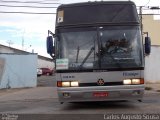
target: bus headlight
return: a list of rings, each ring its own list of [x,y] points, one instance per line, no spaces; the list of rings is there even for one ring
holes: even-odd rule
[[[124,81],[123,79],[123,84],[126,85],[130,85],[132,83],[131,79],[125,79]]]
[[[62,87],[70,87],[70,82],[62,82]]]
[[[78,81],[72,81],[71,83],[71,87],[78,87],[79,85]]]
[[[79,86],[79,82],[77,81],[57,81],[57,87],[78,87]]]
[[[132,79],[132,84],[140,84],[140,79]]]
[[[144,79],[132,78],[134,79],[124,79],[123,82],[124,85],[135,85],[144,84]]]

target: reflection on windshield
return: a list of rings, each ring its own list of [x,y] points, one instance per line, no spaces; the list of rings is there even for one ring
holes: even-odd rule
[[[140,32],[138,28],[139,27],[134,26],[130,27],[124,27],[120,26],[122,27],[99,27],[99,30],[95,29],[83,30],[85,29],[79,30],[60,33],[60,36],[59,40],[60,42],[59,46],[60,50],[59,51],[59,59],[63,61],[63,59],[68,60],[68,63],[66,63],[68,67],[65,67],[65,69],[75,69],[73,70],[82,69],[98,69],[119,68],[126,68],[141,67],[142,65],[142,54]]]

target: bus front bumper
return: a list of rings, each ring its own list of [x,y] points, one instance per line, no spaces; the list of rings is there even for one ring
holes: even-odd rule
[[[59,102],[63,103],[64,102],[79,102],[96,101],[111,101],[128,100],[142,100],[144,92],[144,85],[124,85],[122,86],[105,86],[87,87],[79,87],[61,88],[57,88],[59,100]]]

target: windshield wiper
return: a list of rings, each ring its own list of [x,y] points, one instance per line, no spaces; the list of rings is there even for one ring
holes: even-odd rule
[[[81,69],[82,67],[89,57],[94,50],[94,47],[92,47],[84,59],[80,66]]]
[[[78,62],[78,58],[80,49],[78,45],[77,49],[76,62],[77,64]]]

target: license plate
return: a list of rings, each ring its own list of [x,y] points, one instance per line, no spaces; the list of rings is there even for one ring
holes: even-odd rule
[[[108,96],[108,92],[94,92],[93,95],[95,97],[107,97]]]

